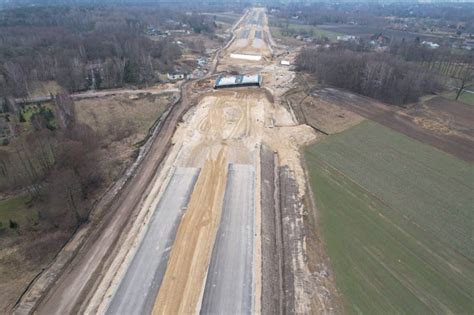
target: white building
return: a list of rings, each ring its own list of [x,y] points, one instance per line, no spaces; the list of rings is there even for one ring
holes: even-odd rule
[[[242,86],[259,86],[260,88],[262,81],[262,77],[259,75],[239,75],[235,76],[219,76],[216,81],[215,84],[215,88],[235,87]]]
[[[357,37],[352,35],[343,35],[341,36],[337,36],[336,40],[337,39],[339,41],[356,41],[357,39]]]
[[[173,81],[185,79],[186,78],[186,74],[182,73],[167,73],[167,77],[168,79]]]
[[[423,45],[428,47],[432,49],[436,49],[440,47],[440,45],[439,44],[427,41],[423,41],[422,44]]]

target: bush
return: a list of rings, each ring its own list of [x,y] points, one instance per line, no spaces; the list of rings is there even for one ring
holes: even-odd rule
[[[26,122],[25,118],[22,111],[21,113],[20,111],[19,116],[19,122],[23,123]]]
[[[9,221],[9,225],[10,229],[17,229],[19,228],[19,224],[16,222],[10,219]]]

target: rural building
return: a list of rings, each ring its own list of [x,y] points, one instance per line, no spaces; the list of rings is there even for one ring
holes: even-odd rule
[[[374,34],[370,39],[370,43],[373,45],[379,46],[379,47],[388,45],[390,42],[390,38],[386,36],[381,33],[377,33],[379,34]]]
[[[262,57],[260,56],[262,55],[255,55],[243,54],[231,53],[230,56],[231,58],[238,59],[254,61],[260,61]]]
[[[243,86],[259,86],[260,88],[262,81],[262,77],[259,75],[239,75],[235,76],[219,76],[216,81],[215,83],[215,87],[216,89],[221,88],[238,87]]]
[[[439,48],[440,45],[439,44],[428,41],[423,41],[422,44],[423,45],[432,49],[436,49]]]
[[[167,77],[168,79],[173,81],[177,80],[181,80],[186,78],[186,74],[184,73],[167,73]]]
[[[462,46],[463,49],[469,50],[471,50],[469,51],[474,50],[474,40],[465,40]]]
[[[197,59],[197,62],[198,66],[202,66],[200,67],[207,65],[208,61],[207,58],[203,57],[201,57]]]
[[[342,41],[346,42],[351,41],[355,41],[359,39],[355,36],[351,35],[343,35],[341,36],[337,36],[337,41]]]

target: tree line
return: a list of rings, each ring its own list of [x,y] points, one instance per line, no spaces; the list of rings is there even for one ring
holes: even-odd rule
[[[421,71],[425,72],[428,71],[434,74],[442,85],[446,89],[456,88],[459,95],[463,90],[474,78],[474,51],[460,50],[454,50],[449,47],[442,46],[437,49],[433,49],[423,44],[420,39],[417,37],[412,40],[400,39],[393,39],[387,47],[385,54],[390,54],[393,58],[397,58],[410,63],[416,63],[417,66],[422,66]],[[334,45],[333,49],[343,49],[355,52],[369,52],[373,51],[373,46],[366,40],[361,39],[357,41],[347,42],[340,42]]]
[[[388,24],[393,22],[398,23],[405,23],[407,19],[420,21],[424,19],[427,25],[434,26],[438,28],[455,29],[461,22],[463,31],[469,33],[474,33],[474,5],[471,3],[460,3],[453,5],[448,3],[438,4],[433,4],[427,3],[414,5],[410,3],[397,2],[380,4],[371,2],[337,2],[315,3],[310,4],[290,2],[286,4],[274,4],[269,7],[270,10],[275,9],[271,14],[281,19],[291,20],[291,22],[311,25],[332,24],[354,24],[382,28]],[[298,16],[297,20],[291,19]]]
[[[420,65],[402,60],[386,53],[364,52],[359,52],[343,49],[321,50],[313,48],[302,49],[297,58],[297,65],[300,70],[309,72],[321,83],[349,90],[353,92],[375,98],[388,103],[401,105],[416,101],[420,96],[438,91],[441,87],[438,78],[425,68]]]
[[[400,56],[403,60],[420,64],[433,71],[456,81],[456,85],[461,86],[463,82],[468,82],[473,79],[474,67],[474,51],[457,51],[447,47],[441,47],[438,49],[431,49],[421,44],[419,40],[415,39],[415,41],[411,41],[401,40],[392,42],[389,48],[389,52],[394,55]]]

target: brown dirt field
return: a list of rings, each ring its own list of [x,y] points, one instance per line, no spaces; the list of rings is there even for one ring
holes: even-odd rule
[[[285,45],[291,47],[295,47],[302,46],[306,43],[293,37],[285,36],[281,35],[281,28],[279,27],[272,26],[270,28],[272,32],[274,39],[277,44]]]
[[[191,35],[181,36],[175,36],[175,38],[184,42],[191,42],[196,43],[201,42],[203,43],[206,50],[211,50],[216,49],[222,46],[222,40],[220,40],[216,37],[211,37],[206,35],[200,34],[189,34]]]
[[[474,126],[472,125],[474,120],[474,110],[473,106],[464,103],[446,99],[446,98],[440,96],[436,96],[415,106],[409,110],[410,115],[437,122],[449,131],[447,132],[459,135],[461,137],[474,138]]]
[[[178,133],[177,138],[188,138],[186,144],[182,149],[179,165],[191,167],[201,167],[206,159],[210,157],[215,158],[223,147],[227,147],[226,156],[229,163],[252,163],[255,147],[259,140],[264,119],[264,108],[270,105],[263,91],[259,89],[232,89],[220,90],[205,94],[201,99],[188,123],[187,130],[181,137]]]
[[[153,314],[174,314],[195,313],[199,310],[199,306],[210,260],[213,246],[220,219],[227,174],[227,164],[224,151],[220,150],[216,160],[206,160],[197,181],[185,215],[181,221],[168,263],[167,269],[156,300]]]
[[[119,95],[101,98],[89,99],[75,101],[75,108],[78,121],[88,125],[101,135],[102,140],[100,153],[102,157],[101,159],[101,167],[107,180],[112,180],[118,177],[124,168],[132,161],[134,152],[137,148],[137,144],[145,138],[149,129],[165,110],[171,102],[171,94],[164,96],[156,96],[150,95],[137,98],[126,95]]]
[[[359,123],[364,119],[362,116],[326,101],[320,98],[314,97],[303,92],[298,92],[287,97],[297,118],[301,122],[309,125],[328,134],[332,134],[341,132]]]
[[[314,91],[320,99],[356,113],[363,117],[370,119],[419,141],[433,146],[468,162],[474,162],[474,141],[472,125],[474,110],[471,106],[439,98],[434,98],[424,103],[418,104],[407,109],[403,109],[399,107],[387,105],[370,98],[333,88],[320,88]]]
[[[57,252],[68,239],[71,232],[66,230],[60,230],[52,231],[48,233],[43,230],[16,236],[7,238],[3,237],[0,240],[0,304],[0,314],[9,314],[20,295],[26,288],[32,279],[47,266],[55,256]]]
[[[126,95],[120,95],[108,97],[75,101],[75,107],[77,118],[80,122],[85,123],[101,134],[110,136],[110,126],[121,122],[125,122],[137,132],[136,138],[144,137],[148,130],[154,122],[165,110],[171,100],[171,94],[166,96],[144,96],[136,98]]]
[[[64,92],[64,89],[55,81],[40,81],[36,83],[33,83],[33,88],[30,92],[30,93],[29,97],[32,98],[45,96],[49,96],[51,92],[52,93],[55,94],[57,93]]]

